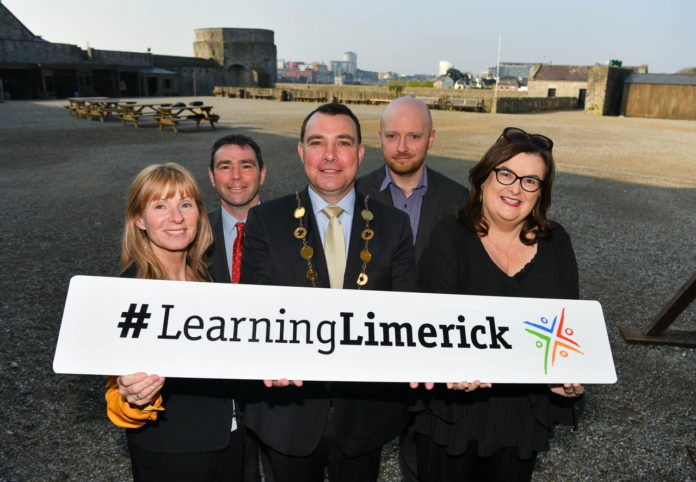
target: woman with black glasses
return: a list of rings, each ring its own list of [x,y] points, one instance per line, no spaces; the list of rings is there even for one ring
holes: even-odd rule
[[[470,173],[471,192],[467,201],[450,220],[443,221],[435,230],[420,262],[420,282],[424,291],[454,294],[574,299],[579,297],[577,264],[568,234],[561,226],[547,219],[554,173],[553,142],[547,136],[526,133],[522,129],[507,127]],[[583,385],[482,384],[477,380],[434,387],[425,409],[418,414],[415,423],[417,434],[419,479],[425,481],[478,480],[530,480],[537,453],[546,450],[556,423],[574,423],[582,403],[575,403],[584,393]]]

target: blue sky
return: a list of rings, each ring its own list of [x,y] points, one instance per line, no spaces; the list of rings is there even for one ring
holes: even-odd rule
[[[335,2],[316,0],[251,0],[247,1],[173,0],[0,0],[11,11],[34,33],[50,41],[100,49],[144,52],[150,47],[153,53],[193,56],[194,29],[216,27],[264,28],[274,30],[278,59],[306,61],[341,59],[343,52],[350,50],[358,53],[358,67],[367,70],[435,74],[440,60],[448,60],[461,70],[477,73],[496,62],[499,32],[503,34],[501,61],[591,65],[618,58],[626,65],[648,64],[651,73],[672,73],[682,68],[696,66],[696,0],[633,1],[615,0],[574,2],[529,0],[486,2],[435,0],[428,1],[354,0]]]

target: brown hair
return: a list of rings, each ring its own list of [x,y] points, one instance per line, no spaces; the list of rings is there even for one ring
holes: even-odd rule
[[[546,237],[550,234],[551,224],[547,217],[547,213],[551,203],[551,196],[554,173],[554,162],[552,152],[542,149],[530,139],[512,142],[501,136],[488,150],[477,164],[470,170],[469,177],[471,188],[469,197],[465,204],[456,212],[457,219],[482,237],[488,234],[488,222],[482,214],[481,186],[497,166],[504,162],[521,153],[526,153],[539,155],[545,164],[545,174],[540,195],[533,210],[524,221],[520,236],[521,242],[526,245],[532,245],[541,237]]]
[[[179,193],[194,200],[199,212],[199,218],[196,237],[189,247],[187,253],[187,264],[192,268],[198,280],[211,280],[204,258],[206,250],[212,243],[212,233],[198,184],[188,170],[175,163],[149,165],[138,174],[131,185],[129,192],[122,245],[121,266],[124,271],[133,265],[137,268],[137,277],[148,279],[168,279],[161,263],[150,248],[147,233],[136,226],[136,220],[140,218],[147,204],[155,198],[169,198]]]
[[[357,143],[361,144],[362,141],[360,124],[358,119],[352,111],[344,104],[334,102],[334,103],[323,104],[308,114],[303,121],[301,128],[300,138],[300,142],[304,142],[305,133],[307,124],[313,115],[319,113],[332,116],[342,115],[346,115],[354,122],[357,132]]]

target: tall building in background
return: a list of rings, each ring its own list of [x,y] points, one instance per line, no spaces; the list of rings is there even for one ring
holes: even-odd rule
[[[350,51],[343,53],[343,61],[347,63],[348,68],[347,72],[354,76],[357,71],[357,53]]]
[[[453,64],[451,62],[444,60],[440,60],[439,65],[438,76],[442,76],[447,75],[447,71],[452,68],[453,68]]]

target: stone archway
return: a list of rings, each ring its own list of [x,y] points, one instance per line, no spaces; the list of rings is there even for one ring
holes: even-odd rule
[[[239,64],[233,64],[227,68],[227,80],[226,85],[237,87],[242,86],[248,86],[255,85],[252,72],[251,70]]]

